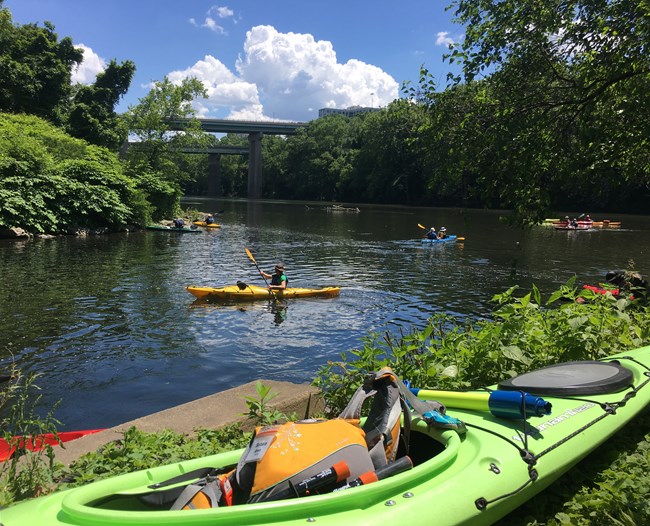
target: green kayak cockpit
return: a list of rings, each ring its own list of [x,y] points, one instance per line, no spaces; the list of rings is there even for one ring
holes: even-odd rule
[[[159,481],[172,478],[205,466],[229,468],[236,465],[244,449],[137,472],[97,482],[77,489],[69,490],[61,502],[61,513],[73,524],[84,525],[109,524],[132,525],[177,524],[191,524],[195,525],[268,523],[298,520],[304,521],[312,517],[326,517],[334,514],[333,519],[342,512],[360,510],[368,506],[381,505],[387,500],[408,492],[441,473],[453,463],[459,452],[461,437],[455,431],[442,431],[430,428],[423,422],[414,422],[409,453],[414,465],[413,469],[375,483],[351,489],[301,498],[209,509],[172,511],[155,508],[143,502],[138,496],[152,492],[148,487]]]

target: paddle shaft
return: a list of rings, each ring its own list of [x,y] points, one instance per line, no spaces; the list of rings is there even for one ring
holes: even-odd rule
[[[418,228],[419,227],[424,230],[429,230],[426,227],[421,224],[418,224]]]
[[[539,397],[519,391],[503,391],[499,390],[488,392],[461,392],[418,389],[410,388],[418,398],[426,400],[435,400],[449,407],[478,411],[488,411],[496,416],[506,418],[526,418],[530,416],[540,416],[551,413],[551,404]]]
[[[249,258],[253,262],[257,269],[260,274],[264,280],[266,284],[270,294],[271,298],[275,299],[275,296],[270,288],[270,286],[264,274],[259,267],[256,261],[251,252],[248,248],[245,248],[246,253]]]

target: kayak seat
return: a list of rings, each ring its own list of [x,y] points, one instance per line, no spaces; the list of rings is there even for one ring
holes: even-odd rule
[[[366,435],[366,442],[375,468],[379,468],[394,461],[401,456],[411,455],[410,446],[412,417],[416,416],[432,426],[444,429],[452,429],[463,435],[466,430],[463,422],[446,414],[444,405],[435,401],[425,401],[417,398],[388,366],[376,372],[368,374],[339,417],[354,422],[359,422],[364,403],[368,398],[372,399],[369,413],[362,427]]]
[[[405,402],[401,396],[397,378],[388,367],[374,373],[367,375],[363,383],[354,394],[348,404],[339,417],[356,423],[360,421],[361,413],[366,400],[371,399],[369,413],[362,427],[373,464],[377,468],[395,460],[399,451],[408,454],[408,443],[411,420],[411,414]]]

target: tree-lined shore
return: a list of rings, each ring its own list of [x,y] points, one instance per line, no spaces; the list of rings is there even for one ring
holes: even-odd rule
[[[378,111],[351,117],[332,115],[309,122],[296,136],[263,138],[263,196],[268,198],[504,209],[513,222],[524,225],[541,221],[554,210],[587,210],[593,212],[646,213],[650,189],[649,119],[650,56],[644,51],[650,38],[645,3],[632,0],[566,2],[560,6],[546,6],[530,0],[464,2],[457,0],[450,7],[467,31],[465,41],[449,48],[448,62],[461,65],[461,73],[440,87],[423,65],[418,85],[404,84],[401,97]],[[206,95],[203,85],[193,77],[176,84],[165,78],[156,82],[150,93],[121,115],[114,108],[129,88],[136,66],[132,61],[111,61],[91,85],[72,84],[71,71],[83,58],[83,50],[74,48],[70,37],[59,38],[52,23],[18,25],[0,0],[0,188],[4,203],[0,208],[0,228],[21,227],[30,232],[58,233],[81,228],[119,229],[130,223],[138,225],[177,214],[181,195],[206,195],[208,156],[180,153],[185,146],[247,145],[247,137],[230,134],[219,138],[203,132],[195,119],[184,133],[171,132],[167,124],[170,119],[195,116],[191,101]],[[219,194],[226,197],[247,196],[247,158],[223,156]],[[64,197],[72,201],[62,209]]]

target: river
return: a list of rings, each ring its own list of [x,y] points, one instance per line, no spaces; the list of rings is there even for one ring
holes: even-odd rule
[[[579,283],[598,283],[609,269],[625,268],[629,262],[647,277],[650,272],[650,216],[595,216],[623,222],[621,228],[578,232],[556,231],[548,226],[522,231],[503,225],[495,211],[374,206],[360,206],[360,213],[326,211],[325,205],[278,202],[255,202],[186,198],[182,205],[204,211],[223,211],[217,217],[223,228],[198,234],[152,232],[16,241],[0,240],[0,373],[12,358],[23,371],[38,373],[41,413],[57,404],[54,414],[67,430],[111,426],[260,378],[309,383],[321,365],[360,345],[367,334],[421,325],[436,312],[475,318],[489,315],[491,296],[516,284],[528,290],[533,282],[547,295],[575,274]],[[342,286],[338,298],[289,300],[279,305],[266,301],[236,305],[197,304],[185,289],[188,285],[219,286],[241,282],[265,284],[244,250],[249,247],[260,267],[270,272],[276,261],[283,261],[292,287]],[[420,242],[423,232],[417,225],[441,227],[466,239],[455,244],[427,245]]]

